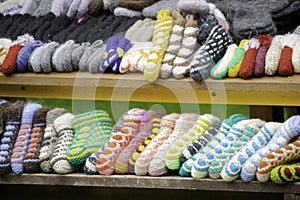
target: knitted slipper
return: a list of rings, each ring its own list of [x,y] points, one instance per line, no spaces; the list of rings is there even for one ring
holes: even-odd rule
[[[228,76],[231,77],[237,77],[239,73],[241,66],[242,63],[244,58],[245,50],[245,43],[249,40],[242,39],[238,47],[235,50],[234,55],[232,59],[229,64],[228,69]]]
[[[300,180],[300,163],[293,163],[295,164],[290,164],[280,165],[276,167],[273,169],[272,170],[270,174],[270,179],[275,183],[279,184],[283,184],[289,182],[295,182]]]
[[[201,45],[203,45],[205,42],[211,31],[218,23],[214,15],[210,14],[206,15],[204,15],[198,18],[198,26],[199,28],[197,32],[197,42]]]
[[[199,15],[208,14],[210,10],[210,8],[208,4],[205,0],[179,0],[177,5],[178,9],[179,9],[184,12],[187,13],[195,14]]]
[[[265,73],[270,76],[271,76],[275,75],[278,69],[280,59],[282,48],[282,43],[284,36],[280,35],[276,35],[273,39],[270,47],[268,51],[267,52],[265,60]]]
[[[146,7],[150,6],[154,3],[158,1],[159,0],[119,0],[117,5],[121,7],[123,7],[134,10],[141,11]]]

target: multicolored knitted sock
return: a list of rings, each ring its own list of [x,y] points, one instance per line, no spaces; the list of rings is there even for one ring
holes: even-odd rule
[[[7,174],[11,172],[11,156],[13,152],[14,145],[18,134],[21,122],[21,118],[24,104],[26,102],[20,101],[16,101],[18,102],[13,103],[8,107],[5,109],[4,116],[5,125],[4,132],[1,138],[0,153],[0,174]]]
[[[260,44],[260,46],[257,52],[256,60],[255,61],[255,65],[254,69],[253,74],[255,77],[260,77],[264,76],[265,72],[265,61],[267,52],[270,47],[270,46],[272,42],[273,36],[270,35],[270,34],[267,34],[263,35],[259,35],[255,38],[259,40]]]
[[[239,73],[241,66],[242,63],[244,58],[245,50],[245,43],[246,43],[249,41],[244,39],[242,40],[241,40],[239,45],[238,48],[235,49],[234,55],[232,59],[229,64],[228,69],[228,76],[231,77],[237,77]]]
[[[270,153],[276,149],[281,148],[289,143],[291,139],[298,135],[299,135],[300,131],[298,127],[299,127],[300,121],[300,116],[296,115],[291,117],[283,123],[281,127],[280,127],[272,138],[267,145],[260,149],[247,160],[243,166],[240,175],[243,181],[248,182],[254,179],[255,178],[255,174],[259,165],[259,164],[262,159],[266,154]]]
[[[47,113],[46,120],[46,126],[44,136],[44,140],[43,140],[39,156],[40,167],[43,172],[49,173],[53,171],[52,166],[50,162],[51,159],[57,142],[57,133],[53,126],[55,119],[61,116],[67,112],[65,109],[59,108],[55,108],[53,109]]]
[[[174,77],[178,79],[183,78],[189,73],[190,67],[189,69],[190,59],[196,48],[197,44],[197,39],[198,25],[197,20],[195,15],[188,14],[185,19],[186,23],[185,24],[185,28],[183,34],[183,39],[179,50],[177,54],[175,60],[174,58],[172,73]]]
[[[151,82],[155,81],[158,77],[160,72],[161,65],[166,49],[167,49],[170,36],[173,24],[172,18],[170,15],[170,10],[166,9],[164,10],[160,10],[158,14],[157,15],[157,20],[155,23],[153,38],[152,43],[153,41],[153,48],[150,52],[148,58],[147,63],[144,69],[144,77],[145,77],[147,81]]]
[[[179,174],[182,176],[191,176],[192,167],[194,162],[195,161],[201,157],[201,155],[202,155],[213,150],[215,146],[217,146],[226,136],[230,130],[231,127],[236,123],[242,120],[249,119],[245,116],[240,114],[235,114],[231,116],[223,121],[217,133],[204,147],[199,149],[197,153],[192,156],[186,161],[183,163],[180,169]]]
[[[74,119],[74,115],[70,113],[66,113],[59,117],[57,117],[54,121],[53,126],[57,133],[58,137],[50,162],[52,166],[53,170],[59,174],[65,174],[73,172],[76,170],[75,166],[68,162],[66,156],[68,148],[71,146],[73,138],[74,138],[74,133],[72,129],[72,123]]]
[[[85,165],[83,169],[86,174],[95,174],[97,173],[96,164],[98,158],[100,154],[101,154],[104,147],[101,147],[101,148],[97,150],[97,152],[92,153],[86,160]],[[127,113],[125,112],[118,120],[115,124],[112,129],[112,131],[111,135],[115,135],[122,127],[123,123],[123,119],[124,117]]]
[[[84,162],[92,153],[97,151],[97,150],[105,145],[109,138],[111,134],[112,125],[111,124],[111,119],[109,115],[106,111],[100,110],[96,110],[76,115],[75,116],[73,122],[73,129],[75,134],[71,145],[68,149],[66,153],[66,157],[69,162],[74,165],[78,165]]]
[[[218,25],[218,22],[214,15],[210,14],[206,15],[204,15],[198,18],[198,27],[199,27],[197,35],[197,42],[201,45],[203,45],[204,44],[212,29],[217,25]]]
[[[228,163],[226,163],[221,173],[221,175],[222,179],[228,182],[230,182],[236,180],[239,176],[242,169],[243,164],[257,151],[265,146],[271,139],[276,132],[280,127],[282,125],[281,123],[271,122],[267,122],[249,142],[236,154],[232,157]]]
[[[272,170],[270,174],[270,179],[274,182],[278,184],[283,184],[288,182],[292,182],[299,181],[300,179],[300,163],[293,163],[295,164],[290,164],[280,165],[276,167],[273,169]]]
[[[160,71],[160,76],[163,78],[168,78],[170,75],[172,71],[173,66],[173,61],[175,60],[177,53],[179,50],[183,39],[185,20],[183,16],[182,16],[180,12],[176,10],[172,12],[173,24],[171,35],[169,39],[169,43],[166,52],[162,61],[162,65]]]
[[[282,48],[283,35],[275,35],[273,39],[270,47],[267,52],[265,60],[265,73],[270,76],[271,76],[275,75],[278,69],[281,54]]]
[[[255,63],[257,52],[258,49],[260,45],[259,41],[255,38],[252,38],[245,43],[245,51],[244,58],[241,64],[241,67],[239,73],[239,77],[243,78],[244,79],[248,79],[252,77],[253,75],[253,74]]]
[[[138,175],[146,175],[149,171],[149,166],[151,161],[157,150],[168,137],[172,132],[174,130],[175,122],[179,117],[180,115],[176,113],[172,113],[163,117],[160,126],[159,132],[158,134],[151,142],[147,147],[140,155],[136,161],[135,166],[135,174]]]
[[[215,159],[210,164],[208,171],[210,178],[216,179],[221,178],[221,173],[224,166],[226,162],[227,162],[255,135],[264,124],[265,122],[261,120],[251,119],[253,120],[249,120],[249,123],[245,125],[245,126],[242,130],[242,135],[237,137],[237,138],[227,136],[220,144],[221,146],[221,153],[220,153],[218,148],[216,152]]]
[[[11,158],[11,167],[13,172],[17,174],[23,173],[24,169],[24,157],[27,151],[29,141],[31,133],[33,120],[35,111],[41,108],[42,107],[40,104],[36,103],[30,103],[32,102],[25,104],[22,114],[21,124],[19,132],[17,137],[16,140]]]
[[[141,121],[139,125],[139,131],[137,135],[132,139],[128,146],[127,145],[119,155],[115,164],[115,172],[120,173],[118,174],[130,173],[134,173],[134,169],[135,161],[138,159],[139,155],[151,141],[158,133],[157,127],[157,123],[156,122],[156,127],[154,127],[153,126],[154,121],[154,118],[159,118],[158,123],[159,121],[158,126],[160,126],[160,122],[162,117],[163,117],[163,114],[152,110],[148,110],[150,111],[146,111],[144,115],[141,119]],[[156,129],[154,130],[156,131],[152,132],[153,128]]]
[[[299,137],[294,141],[283,147],[279,149],[274,150],[272,153],[265,155],[263,159],[261,160],[256,172],[256,176],[259,182],[265,182],[269,180],[270,173],[272,169],[279,165],[281,165],[296,161],[300,158],[299,149],[300,151],[300,137]]]
[[[146,111],[142,109],[136,108],[132,108],[134,109],[129,110],[127,114],[124,116],[123,120],[123,124],[121,129],[110,137],[109,141],[106,144],[103,150],[99,156],[97,160],[96,167],[98,172],[103,175],[109,175],[113,173],[115,168],[115,163],[119,154],[130,142],[133,137],[137,135],[141,118],[142,118]]]
[[[10,102],[2,99],[0,99],[0,137],[2,137],[2,134],[4,130],[4,119],[5,121],[4,116],[5,118],[4,113],[5,109],[10,106]],[[1,145],[1,141],[0,143]]]
[[[223,56],[226,50],[228,45],[232,42],[230,37],[226,31],[220,25],[216,25],[211,31],[208,37],[205,42],[197,51],[194,56],[190,66],[191,68],[190,74],[195,81],[199,82],[205,79],[209,76],[211,68],[214,66],[216,61],[220,59],[221,56]]]
[[[24,157],[24,171],[32,173],[32,172],[36,172],[40,170],[39,161],[39,156],[41,147],[44,137],[44,132],[46,125],[46,119],[47,113],[52,109],[49,107],[43,107],[35,111],[34,116],[32,130],[31,136],[28,144],[28,148],[26,153]]]
[[[292,56],[292,63],[294,71],[294,73],[300,73],[300,55],[299,57],[300,53],[300,40],[298,41],[297,41],[293,49]]]
[[[218,118],[214,116],[209,114],[204,114],[206,115],[201,115],[193,126],[189,131],[174,142],[168,151],[166,155],[166,166],[171,170],[175,170],[180,168],[180,156],[183,150],[186,148],[195,141],[199,139],[205,132],[205,131],[209,129],[210,125],[214,122],[219,121],[219,119]]]
[[[285,36],[284,37],[282,41],[282,49],[280,58],[279,63],[278,70],[277,72],[279,76],[289,76],[293,74],[294,73],[293,69],[292,60],[292,52],[296,42],[300,40],[300,36],[297,34],[289,34]]]
[[[225,78],[226,74],[227,75],[230,62],[231,62],[234,57],[235,51],[238,46],[235,44],[230,44],[227,49],[225,54],[224,54],[223,58],[220,59],[216,65],[212,68],[210,72],[210,76],[215,79],[220,79]]]

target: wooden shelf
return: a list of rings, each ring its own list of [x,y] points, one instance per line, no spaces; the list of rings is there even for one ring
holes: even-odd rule
[[[32,73],[14,74],[10,76],[0,75],[0,96],[5,97],[53,98],[62,99],[82,99],[97,100],[120,101],[157,102],[192,103],[219,104],[259,105],[270,105],[295,106],[299,105],[300,93],[300,75],[295,75],[288,77],[273,77],[253,78],[248,80],[244,80],[239,78],[229,78],[222,80],[214,80],[209,78],[200,83],[195,82],[192,78],[188,78],[180,80],[172,79],[159,79],[152,83],[147,82],[141,73],[130,73],[122,75],[118,74],[92,74],[85,72],[73,72],[71,73],[61,73],[39,74]]]
[[[65,186],[81,186],[102,187],[125,188],[161,189],[182,190],[191,190],[214,191],[231,191],[263,193],[284,193],[295,194],[300,193],[300,183],[289,183],[282,185],[276,184],[271,182],[263,183],[256,181],[246,183],[240,180],[228,183],[220,179],[216,180],[210,179],[205,179],[197,180],[192,178],[175,176],[154,177],[146,176],[124,175],[114,175],[108,176],[96,175],[74,174],[61,175],[55,174],[25,174],[19,175],[8,175],[0,176],[0,184],[17,185],[45,185],[52,186],[50,185]]]

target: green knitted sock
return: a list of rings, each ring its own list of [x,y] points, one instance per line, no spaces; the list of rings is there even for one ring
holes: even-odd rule
[[[273,169],[272,170],[270,174],[270,179],[274,182],[279,184],[283,184],[287,182],[292,182],[299,181],[300,179],[300,162],[292,164],[280,165],[278,166]]]

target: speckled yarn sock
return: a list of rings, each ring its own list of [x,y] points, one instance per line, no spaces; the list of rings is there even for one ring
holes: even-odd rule
[[[221,173],[221,175],[222,179],[228,182],[234,181],[235,180],[239,177],[242,167],[247,160],[248,159],[257,151],[267,145],[268,143],[276,132],[280,127],[282,125],[281,123],[271,122],[267,122],[249,142],[236,154],[232,157],[228,163],[226,163]]]
[[[299,126],[300,122],[300,116],[296,115],[291,117],[283,123],[284,124],[280,127],[272,138],[267,145],[260,149],[247,160],[243,166],[240,175],[243,181],[248,182],[254,179],[255,178],[255,174],[261,160],[266,154],[270,153],[276,149],[281,148],[289,143],[292,138],[300,134]]]
[[[89,112],[75,115],[73,122],[73,129],[75,134],[71,146],[67,149],[66,157],[69,162],[74,165],[78,165],[84,162],[92,153],[97,151],[97,150],[105,145],[108,140],[110,136],[112,127],[111,124],[111,119],[106,111],[100,110],[96,110]]]
[[[278,69],[280,58],[281,53],[282,49],[282,44],[283,36],[281,35],[275,35],[273,39],[269,49],[268,49],[265,60],[265,73],[270,76],[272,76],[276,74]]]
[[[26,153],[24,157],[24,171],[32,173],[40,170],[39,161],[39,156],[41,147],[44,137],[44,132],[46,125],[46,120],[47,112],[51,110],[51,108],[49,107],[43,107],[35,111],[34,116],[32,130],[31,136],[28,144],[28,148]]]
[[[68,162],[66,155],[68,149],[71,145],[74,137],[74,133],[72,129],[72,122],[74,118],[74,115],[70,113],[66,113],[59,117],[54,120],[53,126],[57,133],[58,137],[57,142],[54,149],[52,157],[50,161],[51,164],[53,168],[53,170],[59,174],[65,174],[73,172],[76,170],[75,166]]]
[[[17,174],[23,173],[24,169],[24,158],[27,151],[28,145],[29,142],[32,129],[32,124],[35,111],[41,108],[42,107],[41,105],[37,103],[33,103],[29,102],[30,103],[25,104],[22,114],[21,124],[19,132],[15,143],[13,152],[11,158],[11,167],[13,172]]]
[[[170,10],[166,9],[164,10],[160,10],[158,14],[157,15],[157,22],[156,20],[155,25],[154,32],[152,41],[153,43],[153,49],[151,50],[150,51],[147,62],[144,69],[144,76],[149,82],[153,82],[154,81],[158,78],[160,71],[162,61],[166,50],[168,46],[170,36],[173,24],[172,18],[170,15]]]
[[[149,166],[152,159],[158,148],[168,137],[171,132],[172,134],[172,132],[174,128],[175,122],[179,117],[180,115],[176,113],[172,113],[163,117],[160,126],[159,132],[158,134],[151,142],[147,147],[140,155],[135,164],[135,174],[138,175],[145,175],[147,174],[149,170]]]
[[[300,156],[299,151],[300,153],[300,137],[299,137],[294,141],[283,147],[279,149],[275,149],[272,153],[265,155],[263,159],[261,160],[259,165],[257,169],[256,176],[259,182],[265,182],[269,180],[269,176],[271,171],[274,167],[292,162],[299,160]]]
[[[134,109],[129,110],[127,114],[124,116],[123,120],[123,124],[121,129],[113,135],[111,136],[109,140],[104,147],[103,151],[102,151],[97,160],[96,167],[98,172],[103,175],[109,175],[113,173],[115,168],[115,163],[119,154],[130,142],[133,137],[137,135],[140,121],[142,117],[146,111],[142,109],[136,108],[132,108]]]
[[[241,40],[239,45],[235,50],[234,55],[232,59],[229,64],[228,69],[228,76],[231,77],[238,77],[239,72],[241,67],[242,62],[243,62],[245,51],[245,43],[249,40],[244,39],[242,40]]]
[[[191,176],[192,167],[194,162],[202,156],[200,155],[202,155],[208,152],[213,151],[214,147],[218,145],[227,135],[233,125],[242,120],[249,119],[245,116],[240,114],[235,114],[231,116],[223,121],[220,127],[218,132],[204,147],[199,149],[199,151],[182,164],[179,173],[182,176]]]
[[[13,103],[8,107],[6,109],[4,113],[4,119],[5,123],[4,132],[2,136],[1,135],[0,156],[0,174],[7,174],[11,172],[11,156],[13,152],[14,145],[18,134],[21,122],[21,119],[24,103],[23,101],[18,101],[14,103]]]
[[[53,109],[47,113],[46,120],[46,126],[44,136],[44,140],[43,140],[39,156],[40,167],[43,172],[49,173],[53,171],[52,166],[50,162],[51,159],[57,142],[57,133],[53,126],[54,120],[67,112],[65,109],[57,108]]]
[[[300,180],[300,163],[293,163],[295,164],[290,164],[280,165],[276,167],[273,169],[272,170],[270,174],[270,179],[275,183],[279,184],[283,184],[289,182],[295,182]]]
[[[300,73],[300,55],[299,57],[300,53],[300,40],[298,41],[297,41],[293,49],[292,56],[292,63],[294,71],[294,73]]]
[[[7,54],[1,66],[1,70],[3,74],[8,75],[9,75],[15,72],[16,68],[16,64],[18,54],[23,47],[23,46],[19,44],[15,44],[15,45],[10,46]]]
[[[4,119],[5,121],[4,116],[5,118],[4,113],[6,109],[6,108],[10,106],[10,102],[2,99],[0,99],[0,136],[1,138],[4,130],[4,121],[5,123]],[[0,143],[1,145],[1,141]]]

